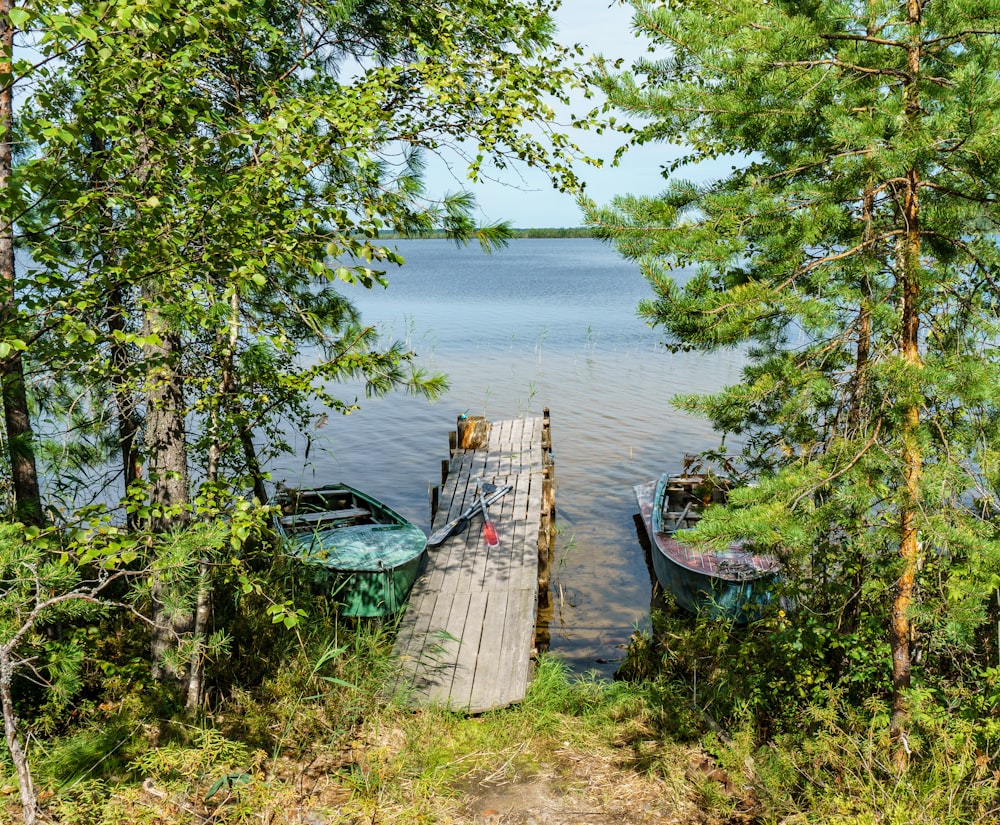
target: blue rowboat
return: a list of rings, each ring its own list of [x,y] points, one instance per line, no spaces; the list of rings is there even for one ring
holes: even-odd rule
[[[699,551],[676,537],[678,531],[694,527],[706,507],[724,502],[732,483],[728,478],[708,473],[664,474],[657,480],[633,487],[643,523],[651,541],[652,566],[660,586],[674,596],[678,605],[695,614],[742,624],[756,617],[773,599],[774,584],[780,571],[779,559],[769,555],[758,555],[748,551],[742,542],[735,542],[723,551]]]

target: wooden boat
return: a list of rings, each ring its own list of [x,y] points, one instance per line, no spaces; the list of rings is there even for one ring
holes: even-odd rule
[[[712,473],[686,472],[681,474],[664,474],[657,480],[634,486],[643,523],[650,538],[653,570],[661,587],[672,594],[680,606],[699,615],[745,623],[755,617],[773,599],[773,586],[780,569],[779,561],[773,556],[752,554],[738,541],[722,551],[698,551],[675,536],[678,531],[694,527],[706,507],[725,502],[732,480]]]
[[[275,528],[286,540],[290,552],[316,569],[318,583],[329,588],[340,604],[342,615],[354,617],[385,617],[395,613],[404,605],[419,571],[426,546],[426,537],[423,531],[387,505],[347,485],[333,485],[314,489],[281,488],[275,498],[281,512],[274,517]]]

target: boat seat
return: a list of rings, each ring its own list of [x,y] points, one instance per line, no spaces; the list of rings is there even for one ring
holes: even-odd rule
[[[686,514],[679,511],[677,512],[668,512],[663,514],[663,519],[676,521],[677,520],[684,516],[685,520],[697,520],[702,517],[702,513],[695,511],[688,511]]]
[[[281,517],[280,524],[286,527],[308,524],[314,524],[325,521],[334,521],[365,517],[372,515],[368,509],[355,507],[336,510],[297,513]]]

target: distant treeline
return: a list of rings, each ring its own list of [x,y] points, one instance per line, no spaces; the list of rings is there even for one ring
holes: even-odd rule
[[[514,229],[515,236],[521,238],[588,238],[593,236],[593,232],[591,228],[587,227],[575,227],[571,228],[540,228]]]
[[[513,229],[513,237],[518,238],[588,238],[593,236],[592,229],[587,227],[572,227],[570,228],[529,228]],[[436,231],[428,234],[416,236],[407,236],[392,232],[381,233],[380,237],[392,239],[397,238],[439,238],[444,237],[444,232]]]

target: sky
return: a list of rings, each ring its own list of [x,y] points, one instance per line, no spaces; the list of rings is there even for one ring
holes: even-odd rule
[[[573,227],[583,225],[583,219],[574,197],[558,192],[541,172],[521,169],[504,173],[502,180],[476,185],[464,180],[448,179],[448,172],[430,170],[429,185],[432,192],[438,185],[446,191],[454,191],[459,186],[470,188],[477,198],[482,224],[507,220],[516,228],[543,227]],[[571,137],[587,155],[605,158],[605,167],[598,170],[580,163],[578,173],[586,183],[586,194],[600,204],[607,204],[615,195],[634,194],[655,194],[662,190],[664,183],[659,168],[676,154],[676,147],[650,146],[631,151],[617,168],[609,168],[610,159],[621,142],[621,136],[607,133],[601,135],[573,130]],[[629,62],[645,52],[646,40],[636,39],[631,30],[631,7],[623,7],[615,0],[564,0],[555,17],[559,31],[557,40],[564,44],[581,43],[586,55],[599,54],[609,58],[624,57]],[[594,101],[582,101],[588,108]]]

